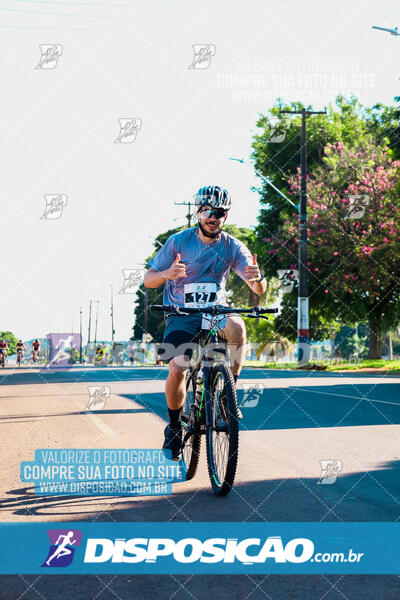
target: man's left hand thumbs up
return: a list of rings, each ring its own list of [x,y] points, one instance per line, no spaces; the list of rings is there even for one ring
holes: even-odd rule
[[[245,268],[244,273],[245,276],[247,281],[251,282],[257,280],[260,276],[260,272],[257,263],[257,254],[252,255],[252,265],[249,265]]]

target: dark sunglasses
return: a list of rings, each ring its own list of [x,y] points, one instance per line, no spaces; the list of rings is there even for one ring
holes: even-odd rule
[[[221,209],[201,209],[200,212],[201,216],[205,218],[209,218],[213,215],[218,219],[220,219],[226,216],[227,212],[225,210]]]

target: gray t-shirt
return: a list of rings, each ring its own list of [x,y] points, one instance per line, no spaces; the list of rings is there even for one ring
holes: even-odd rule
[[[218,240],[209,244],[202,243],[198,235],[198,227],[193,227],[170,236],[163,246],[149,262],[148,266],[157,271],[162,271],[168,269],[176,258],[178,252],[181,256],[180,262],[186,265],[186,277],[173,280],[167,280],[164,289],[163,303],[167,305],[190,306],[197,306],[215,304],[226,305],[226,294],[225,285],[231,268],[244,280],[244,271],[245,267],[252,264],[252,255],[246,246],[237,239],[222,231]]]

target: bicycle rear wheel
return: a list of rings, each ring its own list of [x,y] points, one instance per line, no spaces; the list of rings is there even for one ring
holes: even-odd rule
[[[211,374],[211,392],[212,422],[207,428],[206,436],[207,454],[207,460],[209,476],[214,493],[218,495],[225,496],[232,488],[236,472],[238,458],[239,430],[238,411],[236,389],[231,369],[226,362],[219,362],[213,368]]]
[[[197,370],[189,369],[186,379],[186,397],[182,412],[181,419],[183,434],[183,441],[182,458],[186,467],[186,481],[193,478],[197,470],[200,455],[201,439],[200,422],[198,416],[198,408],[196,404],[196,384]]]

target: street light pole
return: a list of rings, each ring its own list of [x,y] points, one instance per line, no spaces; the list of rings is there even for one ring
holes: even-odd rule
[[[186,216],[185,216],[188,222],[188,228],[192,227],[191,226],[191,221],[192,217],[191,208],[193,206],[193,202],[189,202],[174,202],[174,205],[183,205],[188,206],[188,212]]]
[[[98,314],[99,300],[94,301],[97,303],[96,312],[95,329],[95,335],[94,342],[94,346],[96,346],[97,340],[97,332],[98,318]]]
[[[81,365],[82,363],[82,307],[80,307],[80,360],[79,358]]]
[[[145,291],[144,310],[144,333],[147,334],[148,318],[148,289],[147,287]]]
[[[112,335],[112,342],[114,345],[114,336],[115,332],[114,327],[114,317],[113,298],[113,284],[110,284],[111,290],[111,311],[110,316],[111,314]]]
[[[301,114],[302,118],[301,133],[301,178],[299,212],[299,236],[298,259],[298,270],[299,274],[298,291],[297,332],[297,357],[298,363],[305,365],[309,364],[310,356],[309,315],[309,302],[307,268],[307,188],[306,184],[307,154],[306,117],[312,114],[326,114],[326,111],[311,111],[303,108],[300,110],[291,110],[283,109],[279,113],[294,114]]]
[[[310,356],[309,319],[309,299],[307,269],[307,200],[306,177],[307,162],[306,141],[306,114],[303,108],[302,113],[301,142],[301,180],[300,199],[299,222],[299,236],[298,259],[299,278],[298,291],[297,336],[297,358],[298,362],[309,363]]]
[[[91,323],[92,305],[92,300],[90,300],[89,315],[88,334],[87,352],[89,356],[90,344],[91,327]]]

